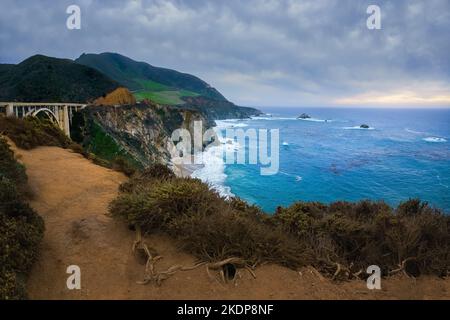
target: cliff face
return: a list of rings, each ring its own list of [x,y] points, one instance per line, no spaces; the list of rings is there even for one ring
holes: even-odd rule
[[[179,128],[185,128],[191,131],[191,136],[194,121],[203,121],[204,130],[212,125],[202,114],[194,110],[190,110],[158,105],[150,103],[132,105],[115,107],[111,106],[89,106],[74,117],[72,138],[83,145],[87,150],[106,160],[113,160],[118,157],[125,158],[137,167],[144,167],[154,162],[168,163],[171,158],[169,151],[174,146],[170,138],[173,131]]]

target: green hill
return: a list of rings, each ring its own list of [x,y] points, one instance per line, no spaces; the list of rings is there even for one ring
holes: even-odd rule
[[[94,68],[108,76],[133,91],[137,99],[140,100],[147,98],[157,103],[175,105],[184,103],[182,97],[189,97],[202,96],[212,100],[223,101],[227,101],[218,91],[199,78],[192,75],[165,68],[156,67],[144,62],[138,62],[116,53],[103,53],[99,54],[83,54],[74,62]]]
[[[121,85],[120,84],[94,69],[89,67],[78,64],[71,60],[54,58],[41,55],[35,55],[16,65],[4,64],[0,64],[0,101],[45,102],[75,102],[84,103],[92,100],[112,91]]]

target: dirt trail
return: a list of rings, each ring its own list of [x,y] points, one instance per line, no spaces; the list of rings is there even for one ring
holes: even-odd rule
[[[275,265],[267,265],[256,270],[257,279],[253,279],[246,271],[240,271],[241,278],[234,283],[222,284],[208,277],[204,268],[178,273],[159,286],[135,284],[142,279],[144,267],[130,252],[135,235],[125,225],[106,216],[108,204],[117,194],[118,185],[126,179],[122,174],[93,164],[78,154],[55,147],[41,147],[30,151],[16,150],[17,157],[26,165],[30,185],[36,195],[31,204],[45,220],[46,230],[42,245],[40,258],[33,268],[28,284],[28,291],[31,299],[337,299],[400,298],[405,299],[450,298],[450,281],[424,277],[418,280],[402,278],[382,280],[382,290],[369,291],[362,280],[335,284],[306,268],[300,273]],[[171,240],[163,236],[152,236],[147,240],[156,251],[164,257],[157,265],[161,270],[175,264],[191,265],[195,261],[193,257],[179,251]],[[70,265],[78,265],[81,269],[81,290],[68,290],[66,286],[67,275],[66,268]]]

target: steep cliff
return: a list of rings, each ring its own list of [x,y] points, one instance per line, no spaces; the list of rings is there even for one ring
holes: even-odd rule
[[[179,128],[186,128],[192,132],[194,121],[202,121],[205,129],[213,125],[199,111],[163,106],[148,102],[133,105],[119,106],[89,106],[75,116],[73,120],[73,128],[71,134],[73,140],[82,144],[88,152],[92,152],[101,158],[110,161],[123,157],[136,167],[141,168],[155,162],[169,163],[171,157],[169,150],[174,146],[170,138],[173,131]]]

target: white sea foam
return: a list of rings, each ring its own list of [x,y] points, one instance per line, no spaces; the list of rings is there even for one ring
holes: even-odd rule
[[[444,138],[438,137],[427,137],[422,139],[427,142],[437,143],[441,143],[446,142],[448,141]]]
[[[343,129],[348,130],[373,130],[376,129],[372,127],[366,128],[362,128],[359,126],[354,126],[350,127],[343,127]]]
[[[302,177],[301,176],[288,173],[281,171],[279,171],[279,173],[287,176],[294,177],[295,181],[299,182],[302,181]]]
[[[191,175],[191,177],[198,178],[204,182],[207,183],[223,197],[232,197],[235,195],[231,192],[231,188],[225,185],[226,180],[227,176],[225,173],[225,163],[223,159],[223,145],[218,145],[216,146],[211,146],[208,148],[201,154],[203,166],[194,171]]]
[[[249,119],[251,120],[297,120],[297,118],[293,117],[272,117],[258,116],[254,116]]]
[[[285,146],[289,146],[289,143],[285,141],[281,143],[283,144],[281,145]]]
[[[309,118],[299,118],[297,119],[302,121],[319,122],[334,122],[334,120],[329,119],[325,119]]]
[[[226,186],[226,181],[227,177],[225,170],[224,152],[235,152],[239,150],[240,146],[238,142],[231,138],[228,138],[224,136],[222,131],[235,125],[238,120],[216,120],[217,126],[213,128],[217,133],[218,141],[219,143],[215,145],[209,145],[204,152],[199,155],[202,159],[203,166],[195,170],[191,175],[191,177],[198,178],[204,182],[207,183],[223,197],[234,197],[230,187]]]
[[[216,126],[215,128],[223,130],[224,129],[229,128],[233,128],[246,127],[249,125],[245,123],[240,119],[230,119],[228,120],[215,120],[216,124]]]
[[[405,127],[405,131],[410,132],[408,133],[419,134],[427,134],[424,132],[418,131],[406,128]]]
[[[238,124],[234,124],[230,127],[232,128],[245,127],[249,126],[247,125],[249,124],[242,123],[236,123]]]

